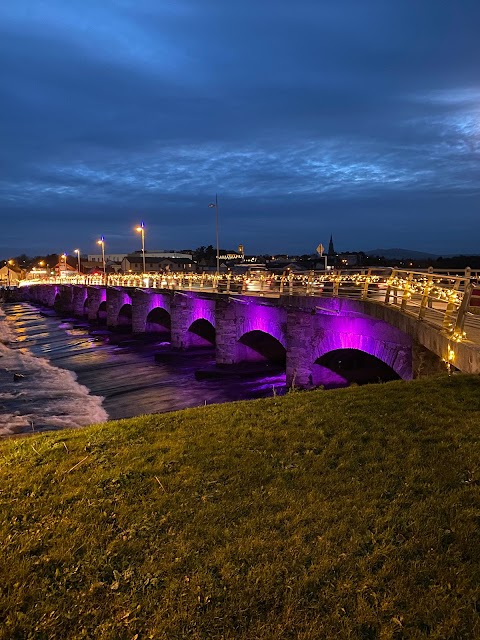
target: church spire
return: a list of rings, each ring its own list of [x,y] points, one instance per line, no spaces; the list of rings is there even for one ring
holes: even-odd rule
[[[333,241],[333,237],[331,234],[329,244],[327,256],[334,256],[335,254],[334,246]]]

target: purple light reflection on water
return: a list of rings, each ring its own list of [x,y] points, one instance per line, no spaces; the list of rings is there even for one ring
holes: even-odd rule
[[[195,380],[195,370],[211,367],[215,364],[213,348],[180,352],[170,350],[169,345],[162,337],[147,337],[136,340],[131,333],[115,332],[108,336],[105,329],[97,329],[96,334],[89,333],[89,328],[55,317],[41,315],[40,310],[27,303],[21,303],[5,308],[9,324],[16,333],[25,337],[24,344],[30,353],[46,359],[56,368],[72,370],[76,375],[78,382],[88,388],[93,396],[103,396],[103,407],[111,419],[125,418],[148,413],[162,413],[185,408],[262,397],[270,397],[283,392],[285,384],[285,375],[269,375],[261,374],[253,378],[229,378],[209,380]],[[22,411],[24,399],[19,400],[18,407],[12,398],[12,411]],[[43,400],[49,403],[48,381]],[[42,377],[35,379],[35,386],[42,385]],[[69,416],[64,415],[65,426],[69,426]],[[48,421],[43,421],[42,426],[49,429]],[[27,376],[25,385],[27,390],[29,381]],[[160,361],[155,359],[155,354],[160,355]]]
[[[260,397],[266,397],[270,391],[273,394],[274,389],[277,395],[283,395],[286,391],[286,377],[284,373],[280,375],[263,377],[255,380],[255,389],[259,394],[265,391],[265,396]]]

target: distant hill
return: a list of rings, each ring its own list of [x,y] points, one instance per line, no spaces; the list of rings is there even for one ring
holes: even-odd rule
[[[406,259],[410,258],[419,260],[420,259],[436,259],[440,256],[437,254],[431,254],[431,253],[415,251],[407,249],[399,248],[383,249],[374,249],[364,252],[370,256],[382,256],[386,258],[397,259]]]

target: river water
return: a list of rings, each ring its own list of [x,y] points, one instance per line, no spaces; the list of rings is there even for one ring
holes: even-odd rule
[[[169,344],[154,338],[133,340],[131,336],[113,335],[83,321],[61,318],[50,310],[40,309],[28,303],[0,304],[0,437],[16,434],[83,426],[93,423],[151,413],[160,413],[201,405],[270,396],[285,391],[285,375],[258,376],[250,379],[234,378],[207,380],[196,380],[194,371],[214,365],[214,348],[187,352],[172,352]]]

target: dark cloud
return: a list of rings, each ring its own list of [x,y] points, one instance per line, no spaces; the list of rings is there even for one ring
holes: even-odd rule
[[[105,234],[113,251],[129,250],[138,240],[130,230],[140,216],[147,222],[149,239],[158,247],[192,247],[212,242],[214,230],[207,205],[216,191],[220,194],[223,242],[233,245],[243,241],[249,251],[310,251],[334,231],[338,249],[404,245],[439,252],[476,251],[480,227],[475,208],[480,194],[480,88],[477,68],[480,44],[476,31],[480,16],[478,3],[468,0],[455,4],[430,0],[387,3],[383,0],[247,1],[232,4],[216,0],[180,0],[168,4],[147,0],[73,1],[51,0],[34,6],[27,0],[0,5],[0,53],[2,80],[0,87],[0,201],[3,229],[0,253],[7,255],[19,247],[28,252],[66,250],[69,244],[92,250],[97,235]]]

